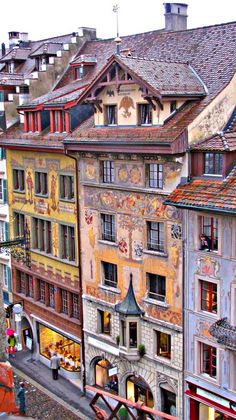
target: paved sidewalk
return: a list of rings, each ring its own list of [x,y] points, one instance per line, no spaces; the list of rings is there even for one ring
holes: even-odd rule
[[[68,406],[73,407],[76,411],[80,413],[80,418],[84,420],[94,419],[94,414],[89,405],[90,399],[89,397],[85,397],[78,387],[72,384],[72,383],[61,376],[59,370],[59,377],[58,381],[53,381],[51,370],[39,361],[37,361],[31,357],[31,353],[23,351],[17,353],[15,358],[10,358],[9,360],[15,370],[16,373],[20,375],[22,373],[26,375],[25,379],[27,380],[27,376],[32,379],[38,384],[42,386],[42,390],[52,396],[61,403],[65,403],[64,407],[68,408]]]

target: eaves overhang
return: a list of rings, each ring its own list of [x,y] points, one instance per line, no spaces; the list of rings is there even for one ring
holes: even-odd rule
[[[236,210],[228,208],[221,208],[206,206],[199,206],[192,204],[180,203],[176,203],[170,200],[165,200],[164,203],[165,205],[169,205],[180,208],[185,209],[200,211],[207,211],[222,214],[226,213],[229,214],[235,214],[236,216]]]

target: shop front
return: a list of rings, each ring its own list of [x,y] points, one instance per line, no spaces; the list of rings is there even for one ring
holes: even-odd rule
[[[130,376],[129,376],[126,382],[126,394],[127,399],[133,402],[137,402],[144,403],[144,405],[150,408],[154,408],[154,402],[153,395],[148,385],[147,384],[140,376],[136,375],[132,375]]]
[[[94,366],[95,368],[94,376],[95,374],[95,386],[110,391],[115,394],[118,394],[118,384],[117,371],[117,367],[113,366],[108,360],[104,359],[97,360]]]
[[[190,388],[184,393],[189,396],[190,406],[190,416],[191,420],[229,420],[236,419],[236,403],[232,401],[222,397],[207,390],[192,384],[188,384]]]
[[[37,323],[37,329],[39,344],[39,348],[40,360],[46,365],[50,366],[50,359],[55,352],[60,359],[61,374],[65,377],[69,379],[75,379],[80,378],[81,367],[80,348],[80,343],[76,342],[71,338],[51,328],[40,323]]]

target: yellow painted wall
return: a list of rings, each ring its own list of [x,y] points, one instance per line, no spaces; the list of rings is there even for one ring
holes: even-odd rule
[[[75,236],[77,235],[76,224],[76,201],[72,202],[59,200],[59,175],[62,174],[74,175],[74,181],[75,179],[74,161],[64,155],[56,154],[23,151],[7,150],[7,166],[8,194],[10,217],[10,237],[14,238],[14,211],[25,214],[27,223],[31,231],[32,221],[32,216],[51,221],[52,225],[52,238],[53,258],[48,257],[45,253],[32,251],[31,256],[32,260],[38,267],[43,265],[46,271],[48,265],[52,267],[54,272],[61,272],[63,278],[68,271],[71,275],[71,279],[78,279],[78,269],[75,262],[70,264],[59,259],[59,249],[60,243],[58,222],[71,225],[75,227]],[[48,194],[46,198],[35,194],[35,171],[48,172]],[[25,192],[21,193],[13,191],[13,169],[25,169]],[[30,188],[33,183],[33,189]]]
[[[106,105],[118,105],[118,125],[137,125],[138,119],[138,109],[137,104],[147,103],[142,96],[142,92],[138,85],[133,84],[129,85],[121,85],[118,92],[116,85],[111,85],[103,90],[97,97],[102,100],[101,106]],[[162,125],[164,121],[170,114],[170,101],[163,101],[163,111],[156,104],[156,110],[152,110],[153,125]],[[104,125],[104,113],[98,111],[95,115],[95,125]],[[183,103],[182,101],[178,101],[176,106],[180,107]]]

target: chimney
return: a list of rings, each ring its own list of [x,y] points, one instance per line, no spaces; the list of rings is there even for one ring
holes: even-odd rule
[[[6,50],[5,43],[2,43],[1,46],[1,54],[3,57],[6,53]]]
[[[20,38],[20,33],[17,31],[10,31],[12,32],[8,32],[9,38],[9,47],[12,48],[17,45],[18,45]]]
[[[183,3],[164,3],[165,11],[165,30],[170,31],[177,31],[186,30],[187,28],[187,11],[188,5]]]

